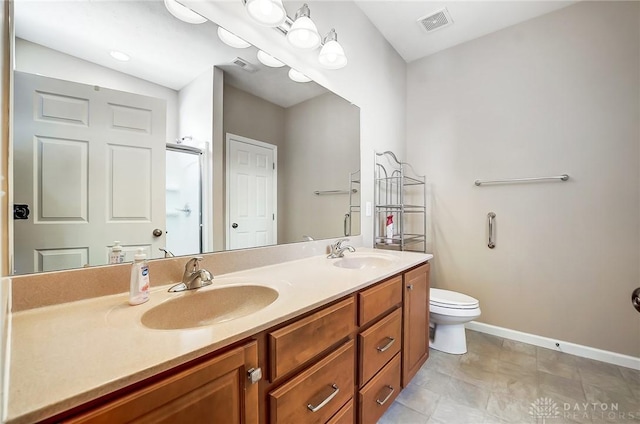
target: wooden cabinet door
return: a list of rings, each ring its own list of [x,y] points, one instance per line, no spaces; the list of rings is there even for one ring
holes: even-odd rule
[[[257,384],[249,385],[246,372],[247,367],[257,366],[257,343],[253,342],[246,345],[227,352],[123,397],[96,409],[67,421],[73,423],[193,423],[258,424],[258,399]]]
[[[404,274],[404,327],[402,381],[402,386],[406,387],[409,382],[428,358],[429,350],[429,273],[430,265],[427,263]]]

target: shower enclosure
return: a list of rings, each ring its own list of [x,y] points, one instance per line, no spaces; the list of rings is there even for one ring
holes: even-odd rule
[[[203,249],[202,224],[202,192],[203,170],[203,151],[197,148],[184,145],[167,143],[166,150],[166,249],[177,256],[198,253],[202,253]]]

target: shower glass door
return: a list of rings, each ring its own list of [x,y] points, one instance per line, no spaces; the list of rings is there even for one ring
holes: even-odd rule
[[[167,144],[166,163],[166,249],[177,256],[198,253],[202,253],[202,150],[188,146]]]

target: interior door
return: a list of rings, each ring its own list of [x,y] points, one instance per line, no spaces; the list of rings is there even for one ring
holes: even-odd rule
[[[155,229],[165,230],[165,158],[166,106],[163,100],[15,71],[14,115],[14,204],[28,204],[31,212],[28,219],[14,219],[14,269],[17,274],[107,264],[109,248],[115,240],[121,241],[126,261],[133,260],[133,253],[140,247],[146,249],[148,257],[157,257],[158,247],[164,246],[164,234],[158,237],[153,235]]]
[[[234,135],[227,134],[227,249],[235,249],[271,245],[277,243],[276,228],[276,180],[275,159],[277,150],[276,146]]]

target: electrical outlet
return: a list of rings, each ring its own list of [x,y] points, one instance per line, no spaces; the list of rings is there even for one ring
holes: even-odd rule
[[[366,216],[368,217],[372,216],[372,203],[368,201],[367,203],[366,201]]]

